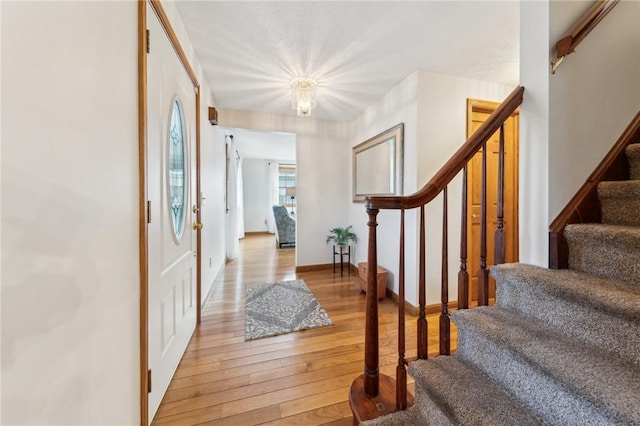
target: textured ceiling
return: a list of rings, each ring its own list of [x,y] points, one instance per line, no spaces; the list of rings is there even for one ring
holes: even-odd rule
[[[290,106],[289,81],[296,76],[310,76],[318,81],[318,106],[311,116],[321,119],[343,121],[351,120],[416,69],[421,69],[513,85],[518,83],[519,35],[519,2],[473,1],[374,2],[364,1],[340,2],[236,1],[230,2],[208,1],[177,1],[177,8],[184,21],[207,80],[211,87],[219,109],[237,109],[279,114],[296,114]]]

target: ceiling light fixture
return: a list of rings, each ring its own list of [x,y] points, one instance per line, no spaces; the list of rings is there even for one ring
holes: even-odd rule
[[[296,110],[299,117],[307,117],[311,115],[311,111],[316,108],[316,96],[317,82],[310,78],[294,78],[291,82],[292,97],[291,104],[292,108]]]

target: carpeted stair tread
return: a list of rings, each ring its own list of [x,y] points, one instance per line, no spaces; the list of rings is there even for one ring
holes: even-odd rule
[[[640,238],[640,227],[625,226],[604,224],[572,224],[565,227],[564,236],[567,241],[569,249],[569,268],[577,271],[640,285]]]
[[[627,147],[625,152],[629,163],[630,169],[630,179],[640,180],[640,144],[631,144],[627,146]]]
[[[494,306],[455,312],[452,317],[458,328],[458,355],[482,368],[489,376],[549,423],[561,425],[580,424],[640,424],[640,370],[634,365],[546,327],[539,321],[528,319],[502,308]]]
[[[415,380],[417,389],[417,397],[422,398],[427,397],[423,405],[432,404],[432,408],[424,413],[427,418],[435,418],[434,410],[442,411],[455,425],[507,425],[517,418],[519,425],[538,425],[545,424],[528,409],[498,386],[485,374],[476,367],[456,356],[439,356],[433,359],[416,361],[410,364],[409,372]]]
[[[515,312],[527,318],[534,318],[570,336],[579,338],[596,346],[602,350],[614,353],[640,366],[640,315],[640,286],[568,270],[553,270],[525,264],[504,264],[492,267],[491,274],[496,280],[496,305]]]
[[[602,223],[618,225],[635,226],[640,226],[640,180],[629,180],[627,181],[609,181],[601,182],[598,186],[598,195],[601,203]]]

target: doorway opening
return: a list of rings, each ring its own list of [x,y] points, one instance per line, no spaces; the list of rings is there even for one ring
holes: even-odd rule
[[[226,137],[228,157],[227,184],[227,205],[232,205],[227,211],[228,233],[233,233],[227,241],[228,246],[236,245],[245,235],[260,234],[271,234],[278,247],[295,250],[295,244],[297,232],[297,220],[300,214],[298,207],[298,170],[296,164],[296,135],[292,133],[264,131],[240,128],[220,127],[224,133],[233,137]],[[278,230],[275,215],[284,212],[289,228],[286,241],[279,239]],[[274,206],[280,206],[278,213],[274,212]],[[233,258],[233,253],[227,252],[227,258]],[[233,161],[240,165],[234,169]]]

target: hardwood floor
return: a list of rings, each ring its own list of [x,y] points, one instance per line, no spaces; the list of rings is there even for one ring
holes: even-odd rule
[[[363,370],[364,322],[365,295],[359,291],[354,275],[342,277],[328,270],[295,274],[294,249],[276,249],[274,236],[251,235],[240,242],[240,256],[227,264],[204,307],[201,326],[197,328],[152,424],[194,425],[199,424],[232,425],[352,425],[352,419],[348,401],[348,393],[351,383]],[[297,278],[303,279],[336,324],[330,326],[244,342],[244,300],[246,285]],[[386,299],[380,302],[380,372],[394,377],[397,361],[397,305]],[[407,356],[415,356],[416,317],[407,316]],[[429,319],[429,353],[437,353],[437,315]],[[409,377],[412,394],[414,384]]]

